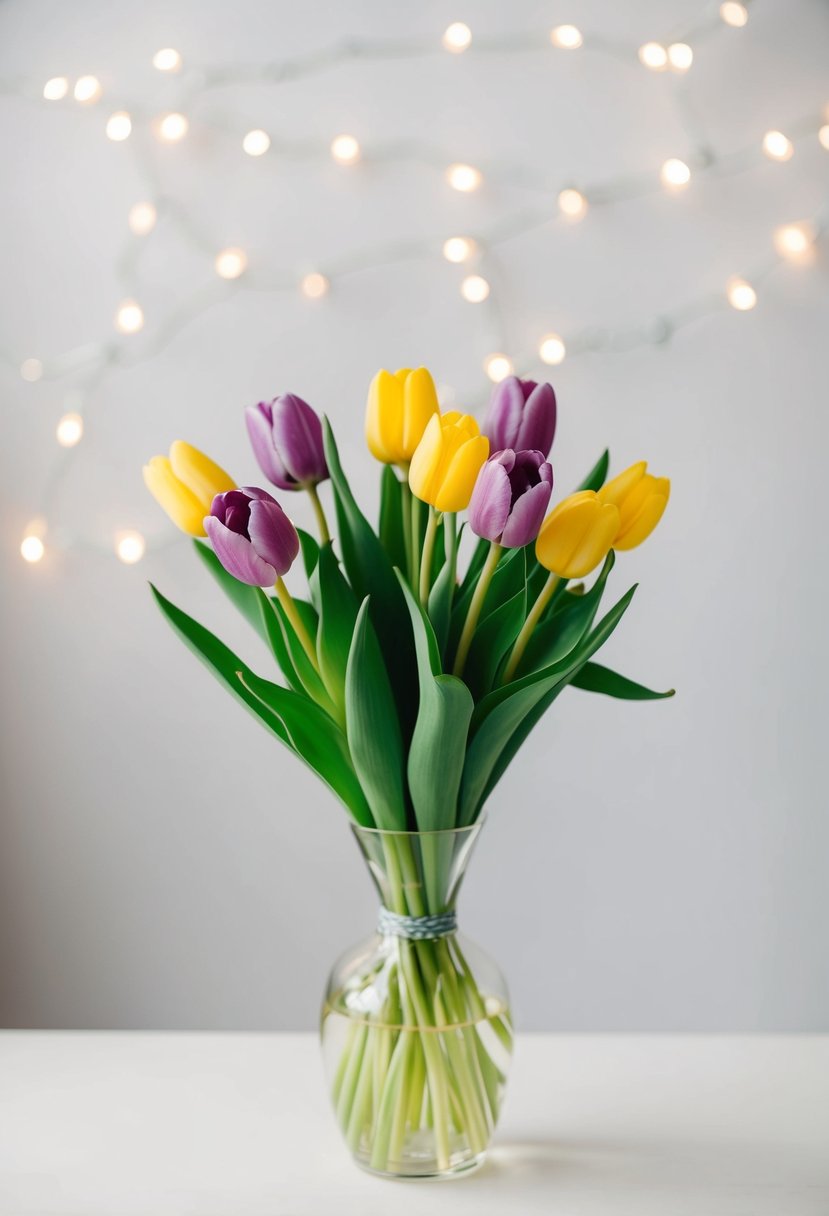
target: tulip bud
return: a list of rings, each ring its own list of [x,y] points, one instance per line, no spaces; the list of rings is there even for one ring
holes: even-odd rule
[[[612,503],[603,503],[594,491],[580,491],[558,503],[542,525],[536,543],[536,555],[542,566],[564,579],[583,577],[589,573],[604,559],[612,545],[619,526],[619,511]]]
[[[205,530],[221,563],[228,572],[240,581],[253,586],[270,587],[289,570],[299,551],[299,537],[293,525],[277,502],[265,491],[253,486],[216,495],[213,501],[210,514],[204,521]]]
[[[508,376],[494,387],[482,433],[488,436],[492,452],[508,449],[540,451],[545,459],[548,455],[553,442],[556,426],[557,409],[555,393],[551,385]]]
[[[177,439],[170,447],[169,458],[155,455],[143,469],[144,482],[149,491],[172,520],[183,531],[194,536],[205,536],[204,519],[216,494],[235,489],[235,483],[227,473],[196,448]]]
[[[453,411],[443,415],[434,414],[429,420],[420,442],[412,455],[409,471],[409,486],[416,497],[430,504],[441,512],[457,512],[468,506],[477,477],[487,458],[489,447],[488,439],[480,434],[477,422],[470,416]]]
[[[618,508],[620,516],[619,526],[612,547],[621,550],[629,550],[641,544],[654,530],[666,508],[670,494],[670,479],[658,478],[647,473],[647,462],[643,461],[631,466],[599,490],[598,497],[604,503],[611,503]]]
[[[278,396],[272,403],[261,402],[246,409],[245,414],[247,428],[254,454],[264,475],[283,491],[305,489],[327,479],[329,475],[324,452],[321,422],[314,410],[302,399],[294,394],[289,393]]]
[[[432,416],[440,412],[437,395],[431,375],[424,367],[415,370],[401,369],[393,374],[384,370],[379,371],[372,380],[369,390],[366,414],[366,439],[372,455],[383,463],[406,464],[410,461]]]
[[[553,484],[553,470],[540,451],[515,451],[507,449],[492,456],[480,470],[469,505],[469,526],[476,535],[510,548],[524,547],[536,538],[548,506]]]

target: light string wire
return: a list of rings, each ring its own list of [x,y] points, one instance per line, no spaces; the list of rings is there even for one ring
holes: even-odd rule
[[[634,44],[560,25],[548,33],[518,32],[493,38],[477,38],[463,22],[450,25],[442,39],[346,40],[316,52],[261,65],[190,65],[183,75],[172,128],[183,139],[190,121],[204,131],[239,142],[257,136],[257,150],[249,154],[298,160],[383,163],[410,162],[451,175],[451,158],[439,147],[412,139],[362,146],[350,135],[329,145],[317,140],[281,140],[225,116],[191,119],[200,102],[218,89],[254,83],[283,84],[332,70],[345,63],[411,60],[448,52],[470,54],[591,51],[637,67],[663,72],[675,82],[672,97],[689,146],[684,159],[665,162],[661,175],[646,169],[583,184],[555,183],[523,166],[495,159],[460,168],[473,174],[471,190],[499,180],[546,201],[529,205],[454,240],[465,247],[461,256],[448,257],[442,237],[386,241],[331,258],[302,277],[293,266],[272,271],[248,266],[244,250],[219,248],[189,210],[166,190],[149,136],[176,143],[179,137],[165,136],[164,117],[140,104],[119,103],[106,127],[111,139],[128,139],[152,217],[145,229],[134,229],[115,260],[116,279],[125,297],[116,318],[124,336],[86,343],[49,359],[19,359],[0,346],[0,361],[32,381],[78,377],[78,387],[68,401],[76,407],[57,427],[70,427],[43,489],[41,514],[29,525],[21,550],[28,561],[40,559],[48,520],[50,547],[112,553],[111,549],[62,527],[57,510],[59,491],[94,398],[108,375],[150,360],[167,348],[192,321],[243,291],[297,292],[316,299],[348,276],[409,261],[447,258],[463,267],[462,294],[478,307],[499,347],[484,363],[488,376],[495,382],[518,366],[523,373],[544,374],[545,367],[585,353],[619,353],[668,342],[677,331],[730,306],[746,311],[756,303],[755,286],[767,280],[785,261],[803,260],[829,228],[829,209],[790,226],[792,247],[777,242],[777,253],[761,259],[724,292],[706,292],[639,324],[582,328],[566,335],[548,334],[535,351],[510,349],[498,294],[490,289],[503,270],[498,251],[510,242],[539,229],[583,220],[586,210],[684,188],[693,174],[723,179],[752,170],[766,157],[787,161],[798,143],[815,137],[829,150],[829,115],[807,114],[757,142],[722,153],[714,150],[691,103],[686,81],[695,45],[749,18],[746,4],[713,5],[699,22],[680,27],[663,43]],[[184,243],[213,262],[219,276],[177,302],[137,346],[134,334],[143,328],[140,267],[148,236],[160,221],[170,226]],[[53,103],[69,94],[69,80],[61,76],[38,90],[30,81],[0,81],[0,94]],[[116,539],[116,553],[126,562],[142,557],[147,541],[132,530]],[[101,97],[98,79],[86,76],[75,83],[75,97],[88,105]],[[155,67],[165,55],[174,71],[182,68],[179,52],[169,49],[156,53]],[[178,533],[167,531],[150,540],[154,550],[174,542]],[[743,14],[739,22],[725,18],[727,8]],[[558,197],[560,215],[553,218],[551,201]],[[480,405],[479,393],[462,395]],[[670,164],[676,180],[664,177]],[[80,86],[92,95],[79,99]],[[336,145],[347,140],[338,158]]]

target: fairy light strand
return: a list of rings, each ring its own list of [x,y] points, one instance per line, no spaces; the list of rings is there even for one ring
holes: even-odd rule
[[[279,140],[252,124],[237,130],[226,118],[205,122],[192,116],[199,97],[217,87],[256,80],[277,84],[331,69],[345,60],[411,59],[429,54],[486,54],[496,51],[592,51],[676,78],[684,77],[693,66],[695,44],[721,30],[746,24],[747,6],[723,3],[717,17],[673,34],[674,38],[635,46],[565,25],[537,34],[515,34],[496,39],[479,38],[462,22],[452,23],[436,43],[423,39],[393,42],[356,41],[333,49],[257,67],[197,67],[176,108],[156,115],[149,125],[159,143],[178,144],[193,125],[234,138],[240,151],[257,158],[272,153],[354,166],[364,159],[377,162],[412,161],[442,172],[448,185],[464,194],[504,181],[544,195],[547,203],[503,218],[484,232],[472,231],[463,236],[398,241],[345,255],[302,274],[290,269],[250,272],[246,252],[236,247],[220,248],[197,228],[193,215],[163,191],[158,164],[141,141],[128,140],[146,182],[145,199],[135,202],[128,216],[129,234],[116,266],[126,293],[115,314],[115,327],[124,337],[86,344],[47,361],[31,355],[18,361],[5,354],[0,357],[30,383],[83,373],[87,379],[80,398],[90,397],[108,372],[148,359],[169,344],[186,324],[221,301],[243,276],[245,290],[293,292],[313,303],[328,294],[332,284],[358,271],[412,259],[443,258],[460,269],[474,260],[474,272],[462,274],[458,286],[463,299],[484,309],[496,338],[482,368],[494,383],[513,371],[534,372],[586,353],[615,353],[666,342],[681,328],[727,307],[748,313],[758,302],[758,288],[782,262],[805,262],[827,229],[824,217],[781,225],[773,235],[774,256],[744,275],[734,275],[720,292],[710,292],[640,325],[538,334],[534,351],[517,352],[505,341],[492,286],[497,246],[559,218],[562,223],[584,220],[590,208],[686,187],[693,177],[716,169],[717,178],[746,171],[765,159],[788,161],[800,140],[817,136],[825,148],[827,129],[811,115],[758,138],[751,146],[716,155],[693,127],[685,104],[679,114],[688,136],[688,147],[650,170],[587,184],[556,186],[524,166],[454,161],[443,150],[411,141],[377,147],[350,134],[334,135],[327,144]],[[161,217],[213,264],[221,284],[194,293],[153,324],[140,352],[128,349],[144,323],[137,272],[140,250]],[[37,91],[25,86],[22,95],[86,108],[100,102],[105,92],[96,77],[53,77]],[[61,418],[55,435],[63,450],[43,497],[51,507],[71,450],[79,444],[85,427],[82,412],[69,409]],[[45,525],[25,533],[20,552],[27,562],[38,563],[49,548],[101,548],[59,530],[47,538]],[[149,540],[130,528],[117,534],[108,550],[128,565],[140,560],[146,550],[171,543],[166,536]],[[141,107],[122,102],[106,122],[106,136],[117,142],[127,140],[138,121],[145,122]],[[183,63],[180,52],[167,47],[152,58],[158,72],[180,73]]]

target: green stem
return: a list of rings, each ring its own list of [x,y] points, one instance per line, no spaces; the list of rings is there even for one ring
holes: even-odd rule
[[[413,578],[412,543],[412,493],[408,484],[407,471],[404,466],[403,473],[403,478],[401,482],[401,514],[406,567],[405,573],[411,586],[414,587]]]
[[[308,632],[300,616],[296,605],[290,593],[281,576],[278,576],[275,585],[276,594],[288,620],[297,636],[305,652],[315,671],[320,674],[315,645]]]
[[[459,678],[462,674],[487,592],[502,552],[502,546],[494,540],[491,545],[472,598],[458,646],[452,673]]]
[[[417,593],[420,564],[420,554],[421,538],[420,533],[421,501],[413,493],[411,507],[411,564],[410,581],[413,592]]]
[[[559,581],[559,576],[551,572],[548,577],[531,610],[516,640],[502,677],[502,684],[508,683],[512,678],[520,662],[532,634],[554,592]]]
[[[419,596],[422,607],[427,609],[431,578],[431,572],[439,515],[434,507],[430,507],[420,566]]]
[[[311,502],[316,517],[321,543],[324,546],[330,543],[331,537],[326,517],[315,484],[308,484],[305,488]]]

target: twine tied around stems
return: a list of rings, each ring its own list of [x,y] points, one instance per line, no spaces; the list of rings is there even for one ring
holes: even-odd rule
[[[453,910],[434,915],[416,916],[408,916],[395,913],[382,905],[379,910],[377,930],[381,936],[394,936],[411,940],[431,940],[449,936],[457,931],[457,916]]]

